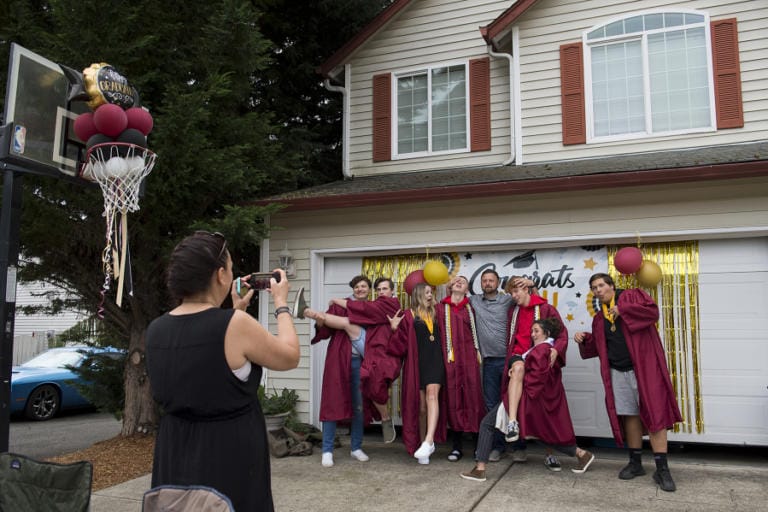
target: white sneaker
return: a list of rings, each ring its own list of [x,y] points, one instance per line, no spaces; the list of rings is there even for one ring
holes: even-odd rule
[[[418,463],[422,465],[428,465],[430,462],[430,458],[428,457],[421,457],[417,459]]]
[[[333,454],[330,452],[324,452],[322,455],[322,462],[321,462],[323,467],[332,467],[334,464],[333,458]]]
[[[362,449],[358,449],[350,452],[351,457],[361,462],[365,462],[369,461],[369,457],[364,453]]]
[[[414,454],[414,457],[418,459],[419,458],[429,457],[435,451],[435,447],[434,443],[428,443],[424,441]]]

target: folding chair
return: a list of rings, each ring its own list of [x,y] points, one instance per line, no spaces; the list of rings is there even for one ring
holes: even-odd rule
[[[142,512],[234,512],[234,508],[230,499],[215,489],[210,487],[195,485],[189,486],[161,485],[153,488],[145,492],[143,499]]]
[[[23,455],[5,452],[0,454],[0,512],[33,511],[68,512],[87,512],[90,504],[92,477],[92,466],[90,462],[84,461],[68,464],[61,464],[37,461]]]

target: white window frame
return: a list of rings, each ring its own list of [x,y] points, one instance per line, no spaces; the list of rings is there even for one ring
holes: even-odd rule
[[[713,132],[717,130],[712,56],[712,47],[710,29],[710,15],[706,12],[680,8],[674,9],[650,10],[630,13],[615,17],[595,25],[583,32],[582,37],[583,45],[585,107],[587,131],[587,143],[597,143],[669,136],[694,133]],[[702,24],[705,32],[707,73],[710,108],[710,125],[706,127],[652,132],[652,117],[650,97],[650,80],[648,56],[648,35],[675,30],[664,28],[645,31],[628,35],[612,36],[596,39],[588,39],[589,33],[612,23],[634,17],[652,14],[679,14],[699,15],[704,17]],[[645,127],[645,131],[606,136],[596,136],[594,128],[594,108],[592,90],[592,56],[591,47],[603,45],[607,43],[633,41],[641,40],[641,57],[643,61],[643,84]],[[682,25],[680,29],[698,26],[696,25]]]
[[[470,152],[470,91],[469,60],[461,60],[436,64],[428,66],[421,66],[399,70],[392,73],[391,92],[391,120],[392,160],[396,160],[425,157],[435,155],[444,155]],[[467,137],[466,147],[448,150],[432,151],[432,69],[451,67],[459,65],[465,66],[465,110],[466,114],[465,119],[466,125],[465,129]],[[397,86],[399,78],[422,73],[426,73],[427,77],[428,97],[428,109],[427,113],[428,125],[428,147],[426,151],[399,154]]]

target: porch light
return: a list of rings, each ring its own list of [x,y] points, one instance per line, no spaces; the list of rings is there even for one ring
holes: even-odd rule
[[[278,254],[279,262],[279,267],[285,271],[287,277],[291,278],[296,276],[294,275],[296,274],[295,269],[294,258],[292,254],[288,249],[286,242],[283,250]]]

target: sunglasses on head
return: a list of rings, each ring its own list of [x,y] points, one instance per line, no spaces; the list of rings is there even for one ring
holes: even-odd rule
[[[201,230],[195,231],[194,235],[202,235],[209,236],[213,237],[222,241],[222,245],[217,256],[217,260],[220,259],[226,249],[227,245],[226,239],[222,233],[218,232],[212,232]]]

